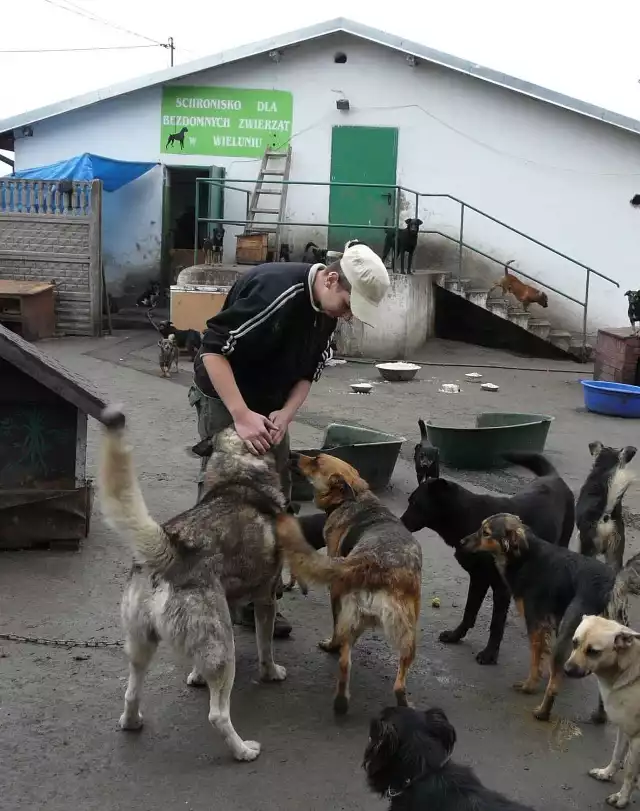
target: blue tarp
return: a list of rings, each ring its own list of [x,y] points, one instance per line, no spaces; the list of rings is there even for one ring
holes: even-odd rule
[[[141,176],[155,167],[158,163],[134,162],[116,160],[88,153],[48,165],[15,172],[11,177],[26,179],[57,180],[102,180],[104,191],[111,192],[116,191],[125,185]]]

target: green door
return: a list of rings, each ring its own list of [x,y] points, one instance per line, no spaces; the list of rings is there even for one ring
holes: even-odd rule
[[[337,126],[332,130],[331,182],[356,183],[378,183],[391,186],[396,184],[398,128],[378,127],[359,127]],[[330,190],[329,223],[343,224],[347,227],[336,227],[330,224],[328,249],[342,251],[347,240],[357,238],[378,252],[382,251],[385,226],[390,227],[395,223],[394,214],[395,190],[377,187],[363,188],[332,186]],[[380,229],[357,228],[362,225],[379,225]]]

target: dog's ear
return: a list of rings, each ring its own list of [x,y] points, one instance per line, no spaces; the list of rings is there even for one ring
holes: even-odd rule
[[[191,447],[191,452],[196,455],[202,458],[207,458],[211,456],[213,452],[213,443],[211,439],[207,438],[202,440],[195,445]]]
[[[405,221],[405,223],[408,227],[412,222],[412,218],[408,218]]]
[[[421,219],[417,219],[416,221],[419,228],[422,224],[424,224],[422,220]]]
[[[504,541],[503,545],[506,552],[510,552],[514,557],[518,557],[528,548],[526,529],[518,516],[510,516],[506,518],[504,528]]]
[[[342,476],[338,474],[332,474],[327,481],[329,491],[336,499],[341,501],[348,500],[356,500],[356,494],[350,483]]]
[[[633,459],[637,452],[637,448],[633,446],[625,446],[622,450],[620,454],[620,459],[622,463],[626,465]]]
[[[594,458],[598,456],[604,446],[602,442],[598,441],[594,441],[589,443],[589,450],[591,454]]]
[[[640,638],[640,634],[630,630],[627,630],[617,633],[614,640],[614,649],[618,651],[626,650],[632,646],[634,639]]]
[[[161,347],[163,346],[163,341],[162,339],[158,341],[158,346]]]
[[[397,755],[400,743],[398,733],[394,725],[385,719],[378,718],[371,721],[369,743],[365,751],[364,766],[369,776],[374,776],[389,767]]]
[[[449,721],[444,711],[438,708],[433,708],[425,711],[424,716],[427,722],[427,729],[429,736],[439,742],[444,752],[446,758],[450,757],[454,749],[457,739],[455,728]],[[442,763],[443,758],[439,758],[437,762],[429,765],[435,766],[434,767]]]

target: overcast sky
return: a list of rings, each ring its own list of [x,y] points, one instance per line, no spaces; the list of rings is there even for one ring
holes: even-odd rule
[[[9,116],[169,65],[169,53],[148,40],[164,42],[173,35],[176,45],[176,64],[337,16],[345,16],[619,112],[640,119],[640,51],[637,40],[640,29],[640,0],[611,0],[590,4],[585,0],[425,0],[391,4],[380,1],[376,12],[372,0],[328,0],[308,6],[303,0],[216,2],[209,0],[11,0],[0,7],[1,49],[106,48],[112,46],[153,46],[122,50],[79,51],[70,53],[0,53],[0,122]],[[87,17],[98,16],[117,26],[111,27]]]

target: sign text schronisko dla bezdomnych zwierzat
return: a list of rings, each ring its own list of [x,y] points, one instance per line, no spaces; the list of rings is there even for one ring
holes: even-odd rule
[[[174,86],[163,86],[161,117],[161,152],[168,154],[250,157],[261,157],[267,147],[286,147],[292,135],[293,101],[292,94],[286,91],[202,86]]]

